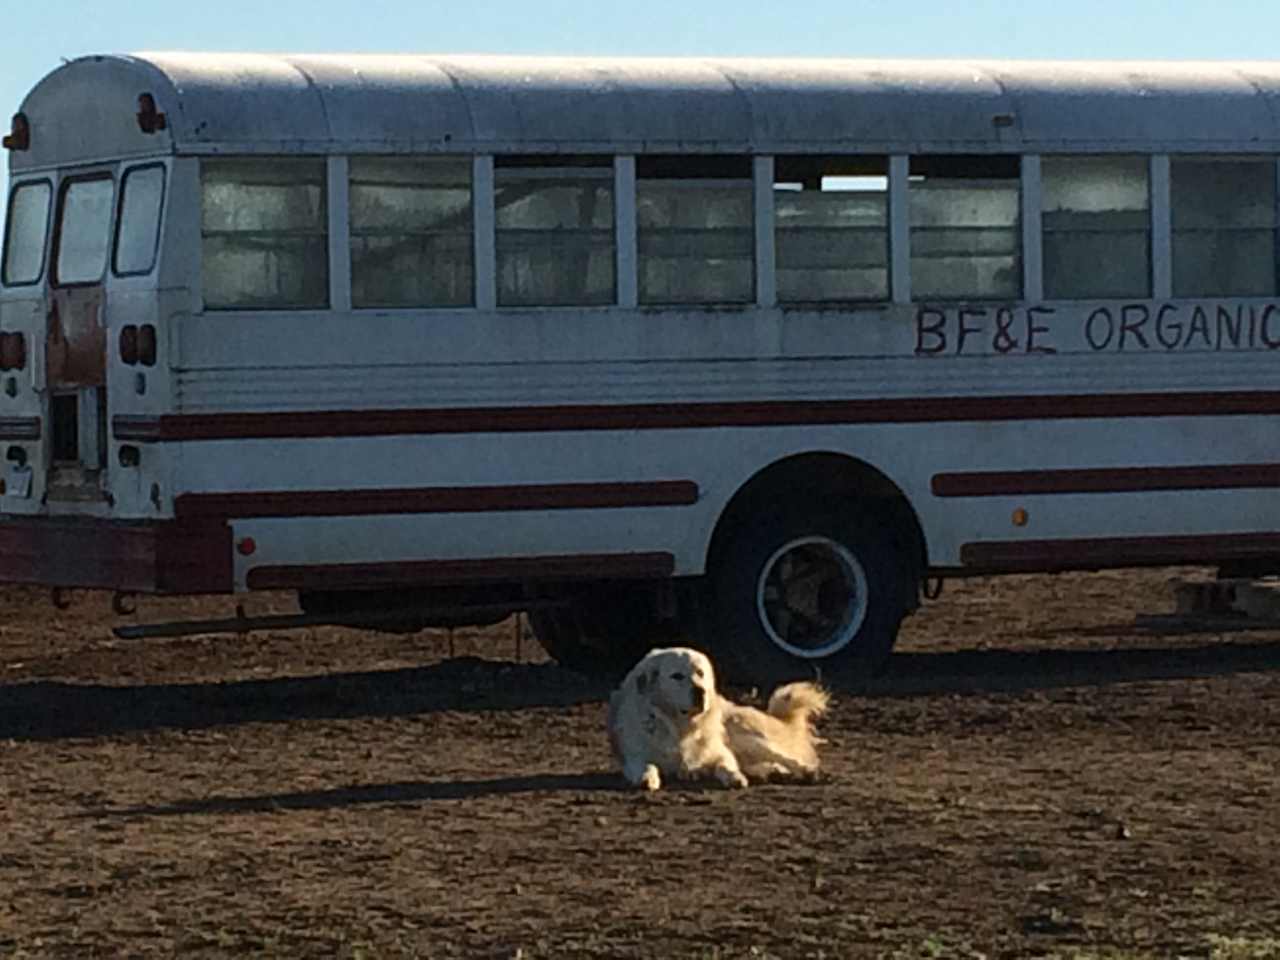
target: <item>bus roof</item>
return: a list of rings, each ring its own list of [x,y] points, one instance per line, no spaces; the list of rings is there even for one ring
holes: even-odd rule
[[[423,152],[568,153],[761,153],[1270,152],[1280,149],[1280,62],[1095,62],[589,58],[465,56],[142,53],[79,58],[61,66],[38,83],[21,105],[32,130],[30,149],[10,154],[14,170],[146,154]],[[165,129],[143,134],[135,118],[141,93],[150,93],[166,120]]]

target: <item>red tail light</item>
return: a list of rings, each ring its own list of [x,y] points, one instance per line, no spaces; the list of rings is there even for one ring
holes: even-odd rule
[[[144,324],[138,329],[137,340],[137,356],[140,363],[146,366],[154,366],[157,359],[157,339],[155,326],[149,324]]]
[[[0,333],[0,370],[19,370],[23,368],[26,360],[25,339],[23,334],[18,332]]]
[[[129,366],[138,363],[138,327],[131,324],[123,327],[119,335],[119,353],[121,361]]]

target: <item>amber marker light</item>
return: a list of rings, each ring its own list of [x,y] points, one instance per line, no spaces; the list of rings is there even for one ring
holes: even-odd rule
[[[167,120],[166,115],[158,110],[154,97],[149,93],[141,93],[137,99],[137,109],[136,117],[139,128],[144,134],[152,134],[167,127]]]
[[[3,137],[2,144],[5,149],[12,151],[22,151],[29,150],[31,141],[29,120],[24,113],[18,113],[13,116],[11,122],[11,132]]]
[[[1028,512],[1025,508],[1019,507],[1014,510],[1012,516],[1012,524],[1017,527],[1022,527],[1026,526],[1029,520]]]

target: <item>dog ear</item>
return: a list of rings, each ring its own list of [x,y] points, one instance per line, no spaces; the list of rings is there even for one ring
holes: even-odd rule
[[[659,671],[656,667],[646,673],[638,674],[636,678],[636,686],[637,692],[642,694],[651,686],[656,685],[659,678]]]

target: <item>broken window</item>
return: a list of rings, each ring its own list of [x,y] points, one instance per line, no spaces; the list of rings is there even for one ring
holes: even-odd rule
[[[1171,203],[1173,254],[1173,293],[1180,297],[1247,296],[1273,296],[1276,292],[1276,169],[1274,160],[1250,159],[1183,159],[1174,157],[1171,163]]]
[[[506,306],[602,305],[614,303],[616,266],[612,159],[608,157],[551,157],[495,157],[495,184],[497,303]]]
[[[352,305],[357,308],[466,306],[474,300],[471,162],[469,158],[438,157],[400,158],[378,157],[352,157],[349,163],[350,251]]]
[[[754,232],[752,158],[741,156],[652,156],[637,157],[636,169],[638,292],[642,304],[744,303],[754,301]]]
[[[202,267],[204,304],[209,309],[291,309],[322,308],[328,305],[328,276],[325,159],[240,158],[202,161]]]
[[[887,161],[884,157],[801,157],[775,158],[774,199],[777,298],[781,302],[888,300],[889,293],[888,192]]]
[[[1049,299],[1080,299],[1094,297],[1144,297],[1150,295],[1150,199],[1147,157],[1131,156],[1045,156],[1041,161],[1044,295]]]
[[[953,156],[911,157],[908,195],[912,290],[914,299],[1014,299],[1021,293],[1020,192],[1020,166],[1018,156]]]

